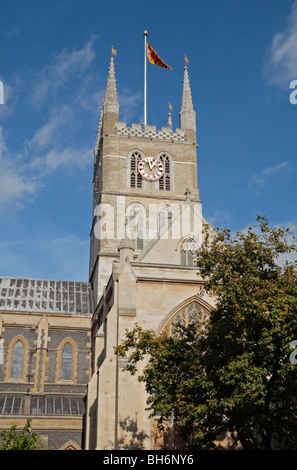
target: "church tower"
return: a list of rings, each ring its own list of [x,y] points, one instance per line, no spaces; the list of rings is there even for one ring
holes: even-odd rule
[[[173,132],[172,125],[171,112],[169,111],[167,126],[158,131],[155,126],[138,124],[132,124],[131,129],[124,123],[119,121],[119,103],[117,97],[114,58],[111,58],[105,98],[103,100],[94,155],[93,202],[93,217],[91,233],[90,264],[90,279],[97,304],[110,275],[112,262],[117,259],[119,242],[128,236],[134,244],[134,257],[138,257],[155,237],[162,227],[168,223],[186,201],[195,204],[196,215],[201,222],[201,206],[197,180],[196,143],[196,113],[193,106],[187,65],[185,67],[181,109],[179,114],[180,128]],[[173,262],[172,253],[167,262]]]
[[[131,330],[136,323],[145,328],[152,328],[157,332],[167,331],[170,335],[172,321],[179,315],[185,322],[192,315],[202,315],[211,309],[211,299],[201,298],[202,282],[194,265],[195,251],[202,242],[202,228],[203,220],[197,180],[197,157],[196,114],[193,105],[187,64],[184,69],[181,109],[179,115],[180,127],[173,131],[170,109],[167,124],[158,131],[154,125],[133,124],[129,127],[118,119],[120,108],[117,96],[114,57],[111,56],[106,92],[102,105],[94,156],[93,194],[93,215],[90,245],[90,281],[92,288],[95,308],[92,330],[92,376],[88,388],[86,448],[95,449],[140,448],[151,449],[162,446],[156,433],[154,420],[147,418],[145,386],[122,370],[126,363],[115,356],[114,349],[124,337],[126,329]]]

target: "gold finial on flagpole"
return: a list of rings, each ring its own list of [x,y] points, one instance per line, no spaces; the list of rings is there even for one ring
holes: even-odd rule
[[[117,55],[117,51],[112,45],[111,47],[111,51],[112,55]]]
[[[185,65],[186,67],[189,63],[189,60],[186,55],[187,54],[184,54],[185,60]]]

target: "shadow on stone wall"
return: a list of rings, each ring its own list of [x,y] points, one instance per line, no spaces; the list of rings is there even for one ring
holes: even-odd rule
[[[128,417],[123,419],[119,420],[120,434],[121,435],[125,434],[125,437],[119,438],[118,441],[118,448],[123,449],[132,449],[143,450],[146,448],[144,443],[147,438],[149,438],[149,435],[142,431],[138,431],[137,424],[137,420]]]

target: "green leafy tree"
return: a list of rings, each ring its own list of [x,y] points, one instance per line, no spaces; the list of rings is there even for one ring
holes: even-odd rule
[[[270,449],[274,446],[283,449],[297,449],[297,410],[296,405],[297,365],[293,359],[292,343],[297,339],[297,283],[296,262],[280,262],[280,257],[296,254],[296,247],[289,230],[282,227],[270,228],[266,217],[257,217],[257,224],[243,233],[239,232],[232,236],[229,230],[211,232],[206,226],[205,241],[197,256],[197,268],[205,283],[205,290],[216,297],[216,307],[211,311],[207,325],[195,322],[186,327],[176,325],[176,334],[171,338],[135,327],[116,350],[117,354],[130,357],[127,368],[132,374],[136,372],[138,361],[148,358],[143,372],[138,379],[145,382],[151,414],[158,415],[160,424],[173,415],[187,446],[199,449],[214,448],[216,439],[222,431],[229,431],[236,442],[246,449]]]
[[[31,431],[31,419],[28,419],[26,423],[21,432],[16,431],[17,426],[13,425],[8,431],[4,429],[1,433],[2,443],[0,446],[0,450],[40,450],[41,448],[40,438],[36,433]]]

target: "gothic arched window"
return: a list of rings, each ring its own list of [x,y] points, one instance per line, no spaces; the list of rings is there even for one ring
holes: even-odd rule
[[[57,361],[56,382],[65,381],[70,381],[76,383],[77,377],[77,367],[78,353],[76,345],[74,341],[70,338],[66,338],[58,347],[57,356]]]
[[[198,246],[196,242],[195,242],[193,238],[188,238],[182,243],[180,251],[181,255],[181,265],[186,266],[194,266],[195,258],[197,254]]]
[[[208,308],[198,301],[195,300],[190,302],[172,315],[170,317],[162,329],[168,336],[175,336],[179,325],[182,325],[186,327],[190,324],[195,324],[199,330],[200,334],[206,332],[207,326],[209,319],[210,310]]]
[[[135,250],[142,250],[144,245],[145,229],[146,213],[145,209],[143,205],[139,203],[133,203],[127,207],[126,214],[127,220],[127,224],[128,236],[133,240],[135,240]]]
[[[162,162],[164,166],[164,174],[159,180],[159,189],[162,190],[168,191],[173,189],[172,186],[173,181],[172,180],[172,174],[173,176],[172,167],[172,159],[168,154],[164,153],[159,156],[159,158]]]
[[[23,343],[19,340],[18,340],[15,345],[13,349],[12,361],[11,366],[11,375],[10,373],[11,378],[22,378],[23,376],[24,351],[24,347]]]
[[[131,154],[130,159],[130,187],[133,188],[142,188],[142,177],[139,173],[137,168],[139,162],[142,157],[142,156],[139,151],[135,151]]]
[[[164,227],[168,227],[168,225],[173,216],[174,211],[172,207],[166,204],[167,205],[163,205],[159,208],[158,215],[158,230],[161,231]]]
[[[73,355],[72,348],[70,344],[66,343],[62,351],[61,375],[61,380],[71,380],[72,378],[72,373]]]

